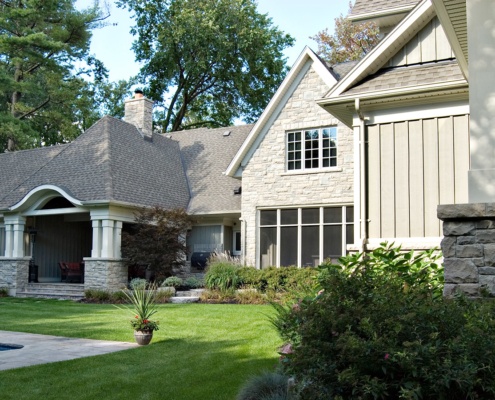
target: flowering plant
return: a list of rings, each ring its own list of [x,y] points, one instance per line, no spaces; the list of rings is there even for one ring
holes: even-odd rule
[[[160,328],[158,326],[159,322],[141,318],[137,315],[136,314],[135,319],[134,319],[130,321],[132,326],[134,330],[138,331],[141,330],[145,330],[152,331],[157,330]]]
[[[156,305],[156,286],[152,285],[147,291],[143,288],[137,288],[131,291],[124,291],[125,295],[131,304],[135,317],[130,321],[132,328],[136,331],[146,330],[151,331],[158,330],[159,321],[154,321],[149,318],[157,312]]]

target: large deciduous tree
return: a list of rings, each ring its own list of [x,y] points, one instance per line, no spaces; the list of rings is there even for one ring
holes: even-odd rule
[[[367,22],[358,24],[354,24],[342,15],[335,19],[335,29],[333,35],[328,31],[328,27],[310,38],[317,42],[318,47],[317,54],[332,65],[339,63],[358,60],[362,58],[378,44],[379,40],[379,30],[376,24],[372,22]],[[352,8],[352,3],[349,3],[349,14]]]
[[[131,32],[138,37],[133,46],[137,61],[144,63],[138,77],[145,86],[145,93],[163,109],[156,122],[163,131],[173,131],[202,126],[226,126],[241,118],[250,123],[258,117],[281,82],[286,72],[286,61],[281,51],[293,44],[293,39],[274,26],[269,16],[258,13],[255,0],[121,0],[117,3],[134,13],[136,25]]]
[[[74,67],[77,62],[84,60],[100,81],[105,78],[106,71],[102,64],[90,57],[88,52],[92,29],[101,24],[105,17],[100,10],[96,0],[94,6],[81,12],[76,9],[72,0],[0,0],[0,145],[3,149],[12,150],[64,142],[76,137],[86,127],[81,125],[81,107],[90,105],[84,95],[88,88],[88,82],[81,77]],[[88,122],[94,122],[95,116]]]

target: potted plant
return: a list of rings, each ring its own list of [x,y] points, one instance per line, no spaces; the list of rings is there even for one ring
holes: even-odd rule
[[[156,307],[156,286],[152,286],[147,290],[144,288],[137,288],[131,291],[124,291],[125,295],[132,305],[132,309],[135,315],[133,319],[131,319],[131,325],[134,330],[134,335],[136,342],[140,345],[148,345],[152,339],[154,331],[159,329],[158,325],[158,321],[150,320],[151,316],[157,312]]]

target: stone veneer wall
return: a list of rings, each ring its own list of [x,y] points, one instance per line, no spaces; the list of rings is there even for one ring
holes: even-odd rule
[[[127,285],[128,279],[128,269],[123,264],[121,260],[115,260],[91,258],[85,258],[85,270],[84,285],[85,289],[96,289],[114,291],[120,290]]]
[[[441,244],[444,260],[444,269],[445,281],[444,296],[451,297],[457,290],[473,297],[479,296],[482,290],[495,296],[495,203],[478,203],[476,204],[440,205],[437,211],[438,218],[443,221],[443,231],[444,237]]]
[[[9,288],[9,295],[15,296],[17,291],[22,292],[28,284],[29,274],[29,265],[30,257],[16,258],[8,258],[0,257],[0,288]]]
[[[244,169],[242,175],[242,215],[245,225],[245,260],[247,265],[255,265],[256,251],[256,212],[258,207],[268,207],[318,205],[353,203],[353,132],[316,104],[316,100],[322,98],[330,88],[321,79],[315,70],[311,67],[303,78],[266,134],[264,139]],[[291,130],[322,127],[338,125],[338,170],[315,173],[286,173],[286,132]]]

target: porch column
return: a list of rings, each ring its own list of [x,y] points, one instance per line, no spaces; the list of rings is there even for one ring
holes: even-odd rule
[[[113,249],[114,241],[114,222],[116,221],[110,220],[102,220],[102,239],[101,258],[114,258],[114,247]]]
[[[101,250],[102,246],[101,241],[101,225],[102,221],[100,220],[93,220],[92,223],[92,248],[91,257],[93,258],[97,258],[101,257]]]
[[[12,257],[17,258],[24,257],[24,231],[26,220],[24,217],[18,216],[10,216],[5,218],[6,245],[5,252],[5,257]]]
[[[11,224],[6,224],[5,227],[5,249],[4,256],[7,257],[13,257],[13,225]]]
[[[120,221],[115,221],[114,230],[114,235],[113,239],[114,245],[114,258],[120,259],[121,257],[121,239],[122,229],[123,223]]]

